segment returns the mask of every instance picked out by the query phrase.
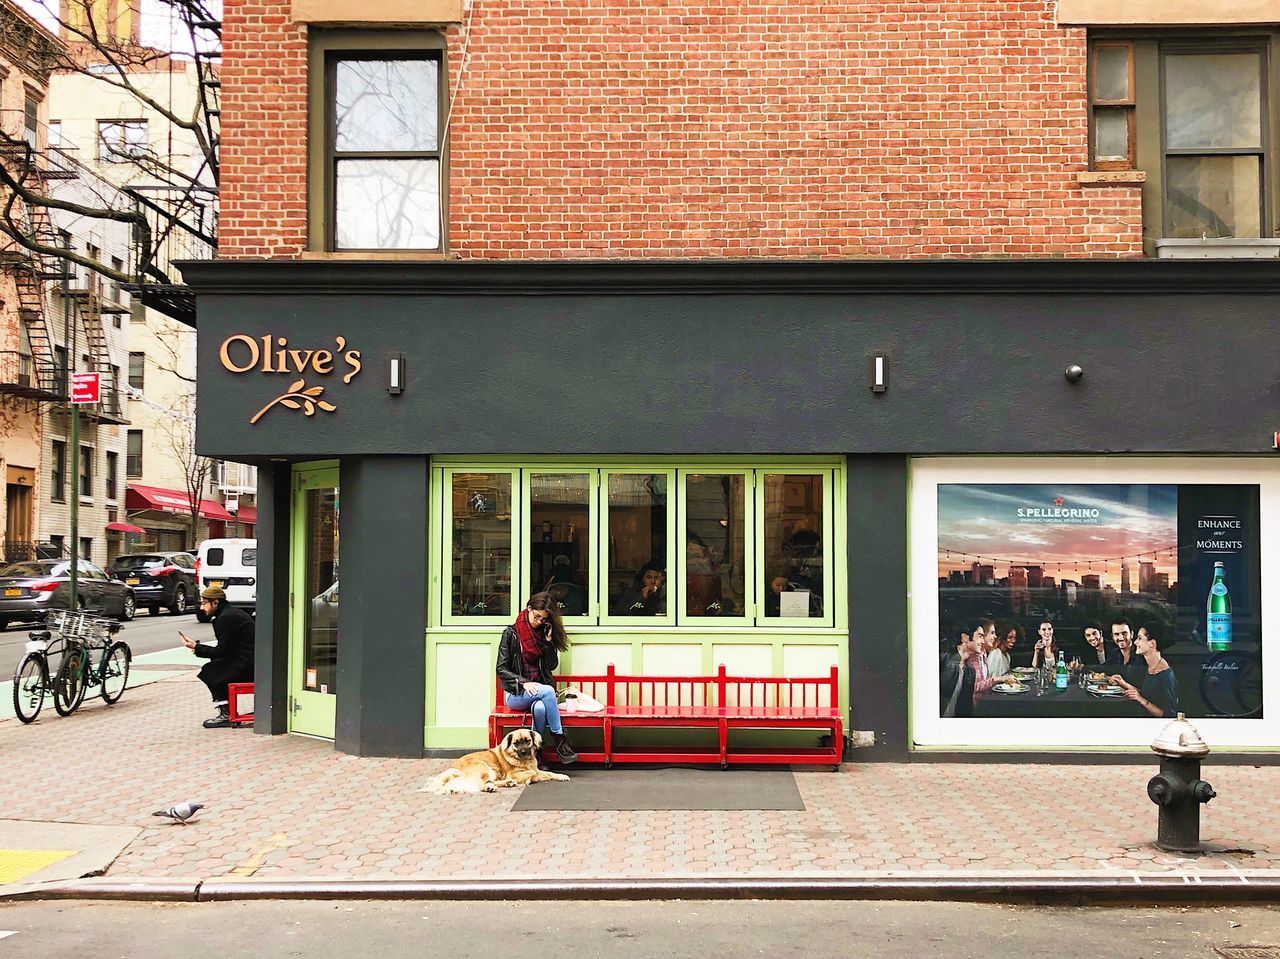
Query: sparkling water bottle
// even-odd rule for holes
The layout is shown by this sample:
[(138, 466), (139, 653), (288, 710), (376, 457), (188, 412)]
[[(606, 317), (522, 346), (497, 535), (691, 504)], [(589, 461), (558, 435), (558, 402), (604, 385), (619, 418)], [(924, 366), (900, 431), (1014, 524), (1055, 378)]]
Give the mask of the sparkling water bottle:
[(1230, 650), (1232, 639), (1232, 624), (1230, 596), (1225, 581), (1224, 562), (1215, 562), (1213, 579), (1206, 603), (1207, 615), (1207, 627), (1206, 632), (1210, 651), (1219, 652)]
[(1065, 662), (1065, 656), (1064, 652), (1060, 650), (1058, 654), (1058, 658), (1055, 673), (1055, 685), (1057, 689), (1066, 689), (1069, 681), (1069, 672)]

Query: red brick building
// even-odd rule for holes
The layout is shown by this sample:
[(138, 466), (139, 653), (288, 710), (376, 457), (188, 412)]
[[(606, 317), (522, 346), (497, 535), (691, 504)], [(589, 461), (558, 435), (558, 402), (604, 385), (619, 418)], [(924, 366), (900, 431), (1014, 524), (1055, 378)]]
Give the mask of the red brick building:
[[(1261, 570), (1272, 554), (1280, 492), (1266, 466), (1278, 411), (1273, 386), (1280, 181), (1280, 10), (1261, 0), (798, 3), (594, 2), (565, 9), (491, 0), (374, 0), (359, 10), (335, 0), (239, 0), (225, 7), (219, 263), (191, 269), (200, 295), (202, 453), (260, 464), (259, 730), (330, 735), (347, 751), (399, 754), (476, 745), (491, 696), (493, 643), (532, 591), (559, 586), (578, 669), (620, 659), (637, 670), (704, 671), (725, 658), (743, 669), (795, 675), (837, 664), (848, 681), (849, 726), (877, 733), (869, 758), (899, 759), (964, 749), (1131, 749), (1147, 741), (1166, 703), (1128, 717), (1075, 684), (1059, 710), (978, 689), (971, 726), (938, 684), (938, 660), (969, 618), (988, 617), (1032, 637), (1048, 621), (1074, 656), (1093, 621), (1148, 618), (1181, 683), (1178, 706), (1244, 753), (1268, 741), (1277, 656), (1263, 660)], [(1182, 527), (1213, 508), (1253, 531), (1225, 549), (1236, 641), (1206, 646), (1213, 552)], [(641, 561), (660, 567), (668, 600), (643, 624), (617, 612)], [(1170, 584), (1160, 595), (1132, 589), (1120, 569), (1157, 562)], [(1017, 514), (988, 515), (978, 490), (999, 485), (1021, 489)], [(1204, 684), (1228, 654), (1248, 689)], [(948, 508), (1003, 530), (988, 546)], [(346, 562), (338, 614), (338, 529)]]

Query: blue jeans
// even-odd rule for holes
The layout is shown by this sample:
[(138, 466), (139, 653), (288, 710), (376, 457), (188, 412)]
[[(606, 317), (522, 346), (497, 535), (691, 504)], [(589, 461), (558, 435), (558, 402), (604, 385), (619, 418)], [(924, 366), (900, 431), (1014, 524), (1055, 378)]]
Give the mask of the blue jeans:
[(535, 696), (522, 691), (518, 694), (505, 694), (505, 700), (508, 708), (518, 711), (532, 711), (533, 729), (540, 734), (545, 734), (549, 726), (551, 732), (558, 735), (563, 733), (555, 690), (553, 687), (537, 683), (538, 691)]

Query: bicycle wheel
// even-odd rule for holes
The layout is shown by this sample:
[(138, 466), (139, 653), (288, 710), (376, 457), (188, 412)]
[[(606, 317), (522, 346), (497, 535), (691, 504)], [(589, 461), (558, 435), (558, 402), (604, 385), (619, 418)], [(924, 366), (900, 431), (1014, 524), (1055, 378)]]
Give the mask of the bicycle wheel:
[(16, 715), (25, 725), (34, 722), (42, 708), (46, 693), (49, 688), (46, 659), (37, 653), (28, 653), (20, 663), (14, 675), (13, 700)]
[(84, 648), (77, 647), (64, 655), (53, 684), (54, 702), (55, 710), (62, 716), (67, 716), (74, 712), (84, 699), (86, 688), (84, 663), (88, 653)]
[(99, 680), (101, 687), (101, 695), (106, 704), (113, 704), (119, 700), (127, 685), (131, 656), (129, 647), (123, 642), (116, 642), (111, 645), (101, 663), (99, 670)]

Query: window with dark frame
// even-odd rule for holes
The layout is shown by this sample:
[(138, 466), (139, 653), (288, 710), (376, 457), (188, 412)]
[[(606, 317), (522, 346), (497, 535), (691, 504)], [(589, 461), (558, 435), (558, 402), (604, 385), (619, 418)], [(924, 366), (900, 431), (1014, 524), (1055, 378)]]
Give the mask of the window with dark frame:
[(132, 388), (140, 391), (144, 389), (145, 375), (145, 352), (131, 352), (129, 356), (128, 375), (128, 385)]
[(1280, 202), (1280, 186), (1272, 153), (1280, 123), (1280, 98), (1271, 86), (1270, 50), (1280, 49), (1280, 31), (1255, 28), (1246, 32), (1147, 31), (1139, 34), (1105, 30), (1090, 37), (1088, 78), (1090, 167), (1095, 170), (1141, 170), (1147, 251), (1154, 254), (1160, 238), (1207, 241), (1268, 238), (1276, 236), (1274, 203)]
[(1263, 237), (1265, 192), (1267, 119), (1266, 56), (1258, 45), (1186, 45), (1169, 43), (1161, 48), (1164, 206), (1164, 236), (1187, 238)]
[(128, 430), (127, 435), (126, 473), (127, 477), (142, 477), (143, 465), (143, 430)]
[(93, 475), (94, 447), (81, 445), (80, 468), (80, 498), (93, 498)]
[(66, 442), (61, 440), (52, 440), (51, 448), (52, 458), (50, 482), (51, 486), (50, 495), (52, 502), (65, 502), (66, 470)]
[(105, 492), (107, 499), (114, 500), (118, 498), (118, 451), (107, 451), (105, 469)]
[(441, 51), (426, 49), (366, 52), (330, 51), (325, 59), (326, 147), (326, 215), (329, 248), (336, 250), (436, 250), (441, 248), (442, 222), (441, 201), (440, 103)]

